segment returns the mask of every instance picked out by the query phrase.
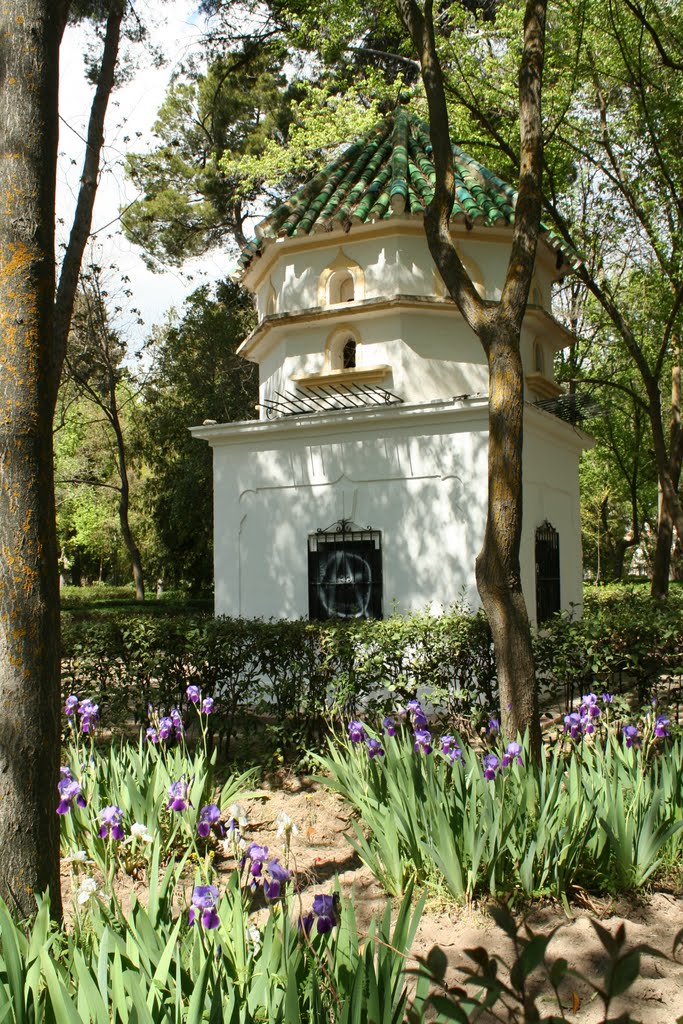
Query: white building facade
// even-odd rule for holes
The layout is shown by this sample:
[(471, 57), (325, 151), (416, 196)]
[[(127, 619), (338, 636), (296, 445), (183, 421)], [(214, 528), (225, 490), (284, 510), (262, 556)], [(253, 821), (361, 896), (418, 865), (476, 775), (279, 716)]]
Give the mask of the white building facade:
[[(259, 420), (191, 428), (194, 436), (212, 445), (214, 464), (215, 613), (268, 618), (358, 618), (426, 610), (440, 612), (461, 601), (478, 606), (473, 564), (483, 542), (487, 500), (488, 373), (483, 348), (448, 297), (428, 251), (423, 223), (429, 153), (423, 124), (401, 110), (264, 222), (259, 241), (245, 257), (244, 285), (254, 293), (260, 321), (238, 352), (260, 366)], [(531, 618), (581, 605), (582, 585), (578, 461), (590, 439), (562, 417), (561, 389), (553, 381), (553, 354), (574, 340), (549, 314), (552, 284), (565, 265), (550, 241), (541, 240), (521, 342), (526, 379), (523, 466), (522, 584)], [(509, 253), (514, 192), (458, 150), (463, 186), (451, 229), (460, 255), (482, 298), (499, 301)], [(403, 166), (396, 159), (397, 148), (409, 154)], [(390, 168), (382, 177), (381, 152)]]

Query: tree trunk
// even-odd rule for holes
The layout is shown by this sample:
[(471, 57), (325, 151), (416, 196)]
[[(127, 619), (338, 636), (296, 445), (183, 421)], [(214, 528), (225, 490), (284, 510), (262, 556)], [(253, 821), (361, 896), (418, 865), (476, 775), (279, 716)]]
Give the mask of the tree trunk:
[[(651, 596), (662, 601), (668, 594), (673, 536), (674, 518), (664, 495), (660, 488), (660, 498), (656, 547), (651, 588)], [(669, 469), (673, 485), (677, 490), (680, 482), (683, 454), (683, 433), (681, 427), (681, 374), (680, 353), (677, 347), (673, 347), (673, 355), (671, 409), (669, 447)], [(677, 533), (680, 541), (682, 534), (679, 522)]]
[(660, 510), (658, 518), (656, 547), (653, 562), (653, 569), (651, 585), (651, 596), (657, 600), (665, 600), (668, 595), (671, 557), (673, 538), (673, 522), (664, 502), (660, 500)]
[(518, 335), (505, 335), (499, 328), (487, 341), (489, 372), (488, 507), (484, 543), (476, 562), (477, 587), (491, 628), (496, 654), (503, 732), (509, 739), (528, 730), (533, 752), (537, 757), (541, 748), (541, 732), (529, 619), (522, 590), (519, 557), (523, 511), (522, 500), (523, 395), (523, 374)]
[(95, 93), (91, 106), (85, 152), (77, 203), (69, 239), (61, 268), (55, 301), (55, 335), (54, 358), (55, 362), (54, 387), (58, 388), (76, 296), (84, 251), (91, 231), (93, 211), (100, 172), (100, 157), (104, 139), (104, 125), (109, 100), (114, 84), (120, 41), (121, 25), (125, 8), (125, 0), (110, 0), (102, 57)]
[(117, 458), (121, 483), (119, 503), (119, 518), (123, 540), (132, 563), (133, 574), (136, 596), (136, 600), (141, 602), (145, 601), (144, 579), (140, 552), (135, 541), (129, 522), (129, 483), (127, 471), (125, 443), (118, 415), (118, 407), (116, 397), (115, 382), (111, 384), (109, 414), (115, 434), (117, 446)]
[(529, 620), (521, 587), (519, 560), (522, 514), (522, 470), (523, 377), (520, 354), (521, 329), (534, 267), (541, 212), (542, 191), (543, 139), (541, 116), (541, 89), (544, 59), (546, 0), (526, 0), (519, 78), (520, 138), (520, 181), (508, 264), (500, 302), (494, 309), (481, 300), (456, 251), (450, 225), (455, 193), (453, 155), (443, 77), (435, 40), (432, 0), (426, 0), (422, 9), (415, 0), (396, 0), (397, 10), (412, 39), (420, 63), (428, 104), (435, 173), (434, 196), (425, 213), (425, 229), (431, 255), (449, 292), (468, 325), (479, 336), (489, 365), (489, 494), (484, 546), (476, 562), (477, 587), (492, 630), (500, 690), (502, 725), (509, 740), (528, 728), (533, 756), (541, 758), (541, 734)]
[(52, 459), (54, 250), (55, 179), (58, 130), (57, 112), (59, 37), (62, 6), (52, 0), (6, 0), (0, 7), (0, 110), (0, 196), (0, 621), (0, 894), (23, 918), (36, 913), (35, 895), (50, 888), (53, 916), (61, 917), (59, 873), (59, 821), (56, 811), (60, 750), (60, 665), (59, 598)]

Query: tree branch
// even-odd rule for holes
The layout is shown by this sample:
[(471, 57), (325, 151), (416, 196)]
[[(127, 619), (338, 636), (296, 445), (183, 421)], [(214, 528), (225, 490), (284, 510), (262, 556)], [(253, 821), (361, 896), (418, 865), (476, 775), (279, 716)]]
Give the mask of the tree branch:
[(121, 28), (126, 0), (110, 0), (110, 5), (100, 70), (91, 108), (84, 161), (76, 209), (69, 240), (63, 262), (56, 295), (54, 317), (54, 345), (52, 385), (54, 395), (58, 389), (77, 289), (82, 258), (90, 231), (99, 173), (101, 152), (104, 141), (104, 124), (108, 103), (113, 87), (119, 48)]

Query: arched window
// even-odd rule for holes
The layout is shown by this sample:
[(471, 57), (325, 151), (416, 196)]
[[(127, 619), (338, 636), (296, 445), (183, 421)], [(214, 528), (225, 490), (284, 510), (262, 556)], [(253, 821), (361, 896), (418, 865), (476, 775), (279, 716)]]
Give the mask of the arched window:
[(359, 351), (361, 340), (357, 331), (348, 325), (335, 329), (327, 339), (325, 350), (325, 368), (326, 372), (352, 370), (359, 366)]
[(559, 533), (547, 520), (535, 531), (536, 600), (536, 615), (538, 624), (545, 622), (561, 609)]
[(356, 355), (357, 343), (354, 338), (349, 338), (345, 343), (342, 352), (342, 369), (350, 369), (356, 367)]

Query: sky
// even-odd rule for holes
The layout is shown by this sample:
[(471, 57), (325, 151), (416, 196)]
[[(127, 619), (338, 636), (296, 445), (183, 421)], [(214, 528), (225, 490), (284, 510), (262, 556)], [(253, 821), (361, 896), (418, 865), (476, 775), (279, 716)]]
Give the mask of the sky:
[[(129, 276), (132, 295), (130, 305), (139, 307), (144, 324), (141, 328), (131, 316), (124, 316), (119, 326), (126, 332), (131, 348), (138, 348), (148, 335), (152, 326), (162, 321), (170, 307), (180, 308), (185, 296), (205, 281), (223, 278), (233, 269), (233, 260), (217, 251), (180, 269), (171, 268), (164, 274), (151, 273), (144, 265), (138, 248), (127, 241), (119, 231), (119, 210), (137, 197), (136, 189), (123, 176), (123, 159), (127, 151), (141, 152), (152, 146), (152, 127), (173, 72), (193, 48), (197, 49), (203, 24), (196, 12), (198, 0), (137, 0), (136, 6), (149, 24), (153, 41), (160, 46), (166, 58), (164, 66), (156, 69), (148, 53), (142, 55), (140, 68), (129, 81), (112, 95), (107, 115), (102, 173), (97, 195), (92, 226), (96, 261), (104, 267), (113, 266), (119, 275)], [(57, 177), (57, 244), (68, 238), (82, 165), (92, 91), (84, 77), (83, 53), (97, 45), (87, 28), (68, 27), (62, 45), (60, 61), (60, 153)]]

